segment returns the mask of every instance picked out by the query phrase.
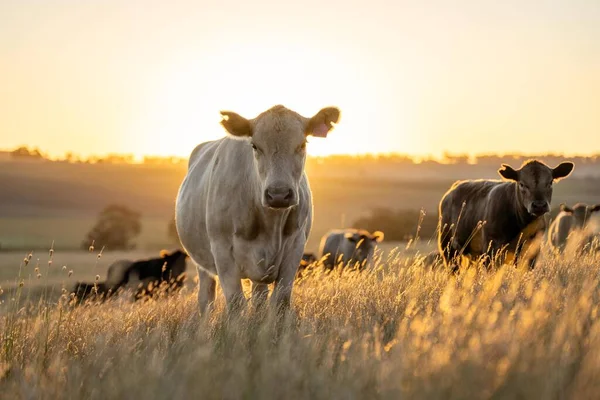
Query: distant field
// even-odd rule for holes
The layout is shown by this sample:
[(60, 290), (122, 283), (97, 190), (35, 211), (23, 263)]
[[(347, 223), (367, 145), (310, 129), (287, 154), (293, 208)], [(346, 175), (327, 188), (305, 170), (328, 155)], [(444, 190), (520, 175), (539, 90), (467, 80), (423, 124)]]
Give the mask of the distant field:
[[(25, 163), (0, 170), (0, 245), (2, 249), (48, 249), (54, 239), (57, 248), (77, 248), (102, 208), (110, 203), (124, 204), (142, 213), (142, 232), (137, 241), (139, 248), (156, 250), (172, 245), (167, 238), (167, 225), (173, 215), (175, 196), (186, 169), (180, 167), (153, 167), (134, 165), (75, 165), (56, 163)], [(321, 236), (331, 228), (351, 226), (353, 221), (376, 207), (417, 210), (424, 208), (428, 218), (436, 218), (437, 206), (442, 195), (455, 180), (474, 176), (494, 177), (495, 172), (491, 167), (480, 168), (479, 174), (476, 166), (437, 166), (437, 173), (431, 165), (422, 167), (423, 178), (419, 179), (417, 165), (399, 166), (386, 170), (374, 167), (370, 170), (364, 166), (355, 170), (349, 167), (330, 169), (312, 165), (309, 172), (314, 201), (314, 222), (312, 234), (307, 244), (308, 251), (316, 251)], [(600, 179), (575, 176), (556, 184), (553, 202), (556, 208), (562, 201), (571, 204), (579, 201), (594, 203), (600, 202)], [(588, 167), (588, 173), (594, 172)]]
[[(14, 285), (19, 275), (19, 270), (21, 266), (21, 277), (29, 281), (31, 285), (59, 285), (65, 282), (74, 282), (80, 280), (94, 280), (96, 275), (100, 275), (102, 281), (106, 275), (107, 268), (114, 262), (122, 259), (135, 260), (158, 257), (160, 252), (151, 250), (121, 251), (105, 252), (98, 258), (99, 251), (95, 248), (94, 252), (84, 251), (54, 251), (52, 258), (52, 264), (47, 263), (50, 259), (48, 250), (36, 250), (29, 265), (23, 265), (22, 261), (29, 252), (21, 252), (17, 251), (0, 253), (0, 285), (5, 287)], [(412, 254), (416, 251), (427, 252), (433, 245), (424, 241), (406, 251), (406, 243), (384, 243), (378, 247), (380, 251), (386, 253), (395, 248), (399, 248), (405, 254)], [(188, 270), (194, 277), (196, 273), (192, 263), (188, 260)], [(37, 266), (43, 278), (38, 280), (34, 271)], [(73, 271), (71, 277), (67, 276), (69, 271)]]
[[(56, 249), (76, 249), (82, 242), (86, 234), (95, 223), (95, 216), (88, 217), (38, 217), (4, 218), (0, 219), (1, 226), (0, 231), (0, 244), (2, 249), (27, 249), (32, 250), (49, 249), (53, 241)], [(142, 219), (142, 231), (136, 242), (140, 250), (149, 249), (153, 250), (177, 246), (167, 238), (167, 230), (168, 218), (151, 217)]]

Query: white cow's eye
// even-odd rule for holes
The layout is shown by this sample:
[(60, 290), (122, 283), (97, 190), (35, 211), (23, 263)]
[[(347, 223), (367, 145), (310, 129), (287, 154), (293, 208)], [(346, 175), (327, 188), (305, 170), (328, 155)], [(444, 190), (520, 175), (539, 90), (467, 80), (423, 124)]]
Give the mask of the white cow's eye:
[(253, 143), (251, 143), (251, 145), (254, 151), (257, 151), (258, 150), (257, 146)]

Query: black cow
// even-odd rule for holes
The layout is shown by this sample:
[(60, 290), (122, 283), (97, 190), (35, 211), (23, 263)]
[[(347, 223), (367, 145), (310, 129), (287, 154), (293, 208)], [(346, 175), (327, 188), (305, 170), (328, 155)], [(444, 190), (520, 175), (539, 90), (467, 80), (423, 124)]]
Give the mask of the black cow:
[(71, 293), (76, 299), (77, 302), (79, 303), (83, 302), (87, 300), (92, 300), (103, 301), (115, 293), (110, 288), (105, 282), (98, 282), (94, 283), (88, 282), (81, 282), (77, 281), (73, 286)]
[(167, 291), (179, 290), (183, 286), (186, 276), (185, 271), (187, 254), (179, 249), (171, 253), (164, 251), (161, 252), (161, 257), (138, 261), (134, 262), (127, 266), (123, 272), (121, 281), (117, 283), (113, 290), (114, 291), (135, 282), (140, 282), (135, 298), (140, 298), (148, 294), (151, 295), (156, 292), (159, 287), (167, 285)]

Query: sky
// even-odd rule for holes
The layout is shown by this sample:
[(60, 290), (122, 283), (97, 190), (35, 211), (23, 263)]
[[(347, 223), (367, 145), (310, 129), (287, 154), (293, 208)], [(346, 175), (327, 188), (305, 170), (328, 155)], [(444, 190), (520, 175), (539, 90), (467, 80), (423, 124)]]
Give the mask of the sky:
[(339, 107), (342, 113), (338, 126), (326, 139), (312, 138), (309, 144), (309, 155), (405, 152), (412, 155), (440, 155), (445, 151), (456, 153), (541, 153), (592, 154), (600, 151), (600, 0), (542, 1), (499, 1), (309, 0), (292, 2), (277, 0), (202, 0), (198, 1), (110, 0), (1, 0), (0, 5), (0, 149), (24, 145), (37, 146), (55, 157), (70, 151), (83, 155), (114, 153), (187, 156), (196, 144), (224, 136), (218, 110), (230, 110), (250, 118), (278, 103), (309, 117), (330, 104)]

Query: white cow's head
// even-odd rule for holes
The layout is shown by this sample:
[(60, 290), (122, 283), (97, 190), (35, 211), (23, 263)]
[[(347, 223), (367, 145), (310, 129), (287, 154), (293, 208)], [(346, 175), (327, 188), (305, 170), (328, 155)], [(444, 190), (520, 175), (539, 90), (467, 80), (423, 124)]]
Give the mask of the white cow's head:
[(253, 151), (255, 166), (261, 183), (262, 205), (266, 207), (277, 209), (284, 209), (297, 205), (299, 200), (298, 187), (305, 166), (307, 136), (326, 137), (328, 133), (339, 120), (340, 112), (337, 108), (331, 107), (324, 108), (311, 118), (306, 118), (282, 106), (278, 105), (249, 120), (233, 112), (225, 111), (221, 112), (223, 119), (221, 123), (231, 135), (248, 141), (249, 151)]

